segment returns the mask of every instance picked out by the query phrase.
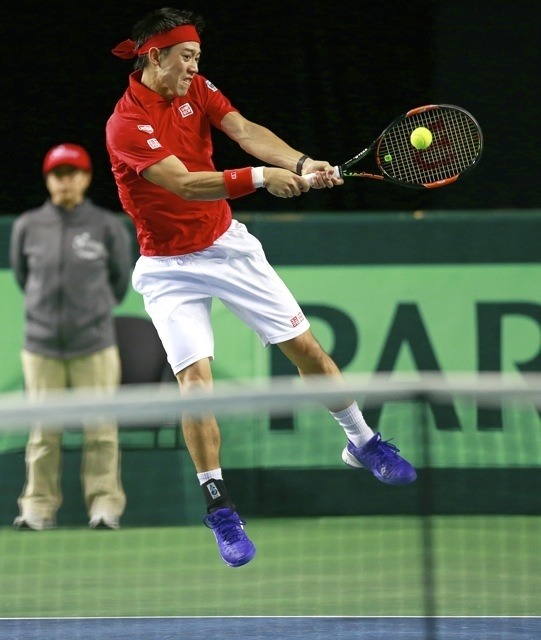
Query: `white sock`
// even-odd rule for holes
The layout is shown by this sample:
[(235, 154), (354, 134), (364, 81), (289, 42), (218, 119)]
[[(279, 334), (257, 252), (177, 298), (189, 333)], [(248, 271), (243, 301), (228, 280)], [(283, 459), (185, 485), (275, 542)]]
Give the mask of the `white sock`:
[(344, 410), (336, 412), (330, 412), (331, 414), (343, 428), (348, 438), (356, 447), (360, 447), (367, 443), (375, 434), (367, 424), (358, 406), (357, 402), (355, 402)]
[(199, 473), (197, 473), (197, 477), (199, 481), (200, 485), (202, 485), (206, 482), (213, 479), (216, 480), (222, 480), (222, 472), (221, 467), (217, 469), (211, 470)]

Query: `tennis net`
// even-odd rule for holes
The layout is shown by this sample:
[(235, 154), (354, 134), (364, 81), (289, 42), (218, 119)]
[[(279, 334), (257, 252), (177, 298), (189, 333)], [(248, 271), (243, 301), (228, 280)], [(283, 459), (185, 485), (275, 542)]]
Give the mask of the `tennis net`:
[[(541, 377), (534, 375), (425, 375), (417, 376), (347, 376), (343, 384), (317, 379), (282, 378), (260, 381), (217, 382), (213, 393), (200, 392), (181, 399), (175, 386), (121, 388), (115, 397), (99, 398), (80, 389), (30, 403), (20, 393), (0, 396), (0, 483), (0, 638), (204, 638), (345, 638), (447, 640), (474, 637), (525, 640), (541, 637)], [(202, 524), (204, 504), (191, 461), (176, 427), (181, 412), (209, 412), (217, 413), (222, 427), (224, 477), (258, 551), (253, 563), (231, 570), (221, 562), (211, 533)], [(119, 421), (123, 445), (122, 474), (128, 502), (120, 531), (89, 531), (79, 485), (81, 415), (88, 422), (106, 415)], [(63, 476), (64, 499), (55, 531), (17, 532), (11, 528), (24, 478), (24, 442), (29, 426), (38, 418), (45, 428), (64, 427)], [(354, 395), (372, 427), (394, 442), (418, 470), (418, 482), (404, 487), (381, 485), (371, 474), (346, 468), (341, 462), (344, 434), (321, 405)], [(161, 433), (149, 446), (149, 431)]]

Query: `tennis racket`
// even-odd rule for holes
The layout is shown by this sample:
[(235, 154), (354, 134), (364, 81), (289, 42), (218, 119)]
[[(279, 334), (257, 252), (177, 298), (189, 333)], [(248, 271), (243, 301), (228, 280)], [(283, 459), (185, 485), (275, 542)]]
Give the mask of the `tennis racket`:
[[(428, 189), (445, 186), (454, 182), (462, 175), (474, 168), (482, 156), (483, 138), (480, 126), (472, 115), (460, 107), (452, 105), (436, 105), (432, 104), (413, 109), (395, 119), (370, 146), (359, 153), (343, 164), (334, 167), (335, 177), (347, 178), (352, 177), (389, 181), (407, 187), (422, 189)], [(418, 149), (413, 146), (410, 139), (412, 132), (419, 127), (427, 128), (432, 134), (432, 142), (425, 149)], [(375, 152), (375, 160), (379, 173), (371, 173), (352, 169), (359, 161), (367, 157), (371, 152)], [(311, 182), (316, 173), (302, 176)]]

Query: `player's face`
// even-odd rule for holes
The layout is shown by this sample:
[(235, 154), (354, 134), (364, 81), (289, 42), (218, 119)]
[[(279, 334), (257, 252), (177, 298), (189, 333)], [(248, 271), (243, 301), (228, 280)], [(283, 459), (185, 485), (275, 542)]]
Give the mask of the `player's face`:
[(192, 80), (198, 71), (198, 65), (201, 53), (199, 44), (195, 42), (186, 42), (173, 46), (167, 55), (160, 60), (160, 69), (159, 73), (161, 86), (163, 90), (159, 92), (166, 97), (181, 97), (186, 95)]

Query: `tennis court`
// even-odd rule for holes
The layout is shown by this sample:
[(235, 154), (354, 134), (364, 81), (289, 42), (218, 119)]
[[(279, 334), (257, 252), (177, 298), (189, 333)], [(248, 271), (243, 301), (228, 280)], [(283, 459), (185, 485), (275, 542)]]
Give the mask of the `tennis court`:
[(46, 637), (67, 640), (93, 640), (98, 637), (125, 640), (170, 640), (181, 638), (196, 640), (218, 637), (222, 640), (263, 640), (279, 638), (321, 640), (332, 637), (338, 640), (360, 639), (381, 640), (391, 637), (400, 640), (410, 640), (426, 637), (437, 638), (441, 640), (469, 640), (476, 637), (485, 640), (503, 640), (510, 638), (521, 640), (535, 640), (541, 631), (541, 620), (534, 618), (445, 618), (426, 619), (416, 617), (406, 618), (261, 618), (231, 618), (143, 618), (23, 620), (9, 620), (0, 622), (0, 637), (13, 639), (36, 640)]
[(259, 548), (254, 563), (233, 571), (219, 560), (212, 535), (202, 526), (138, 528), (98, 532), (77, 528), (35, 533), (0, 529), (0, 552), (3, 559), (0, 589), (0, 638), (161, 638), (284, 638), (428, 638), (435, 639), (490, 638), (528, 640), (541, 637), (541, 516), (468, 516), (386, 517), (262, 518), (249, 520), (249, 532)]
[[(190, 638), (293, 638), (456, 640), (476, 639), (537, 640), (541, 632), (541, 516), (539, 512), (539, 437), (530, 406), (508, 417), (506, 432), (462, 435), (453, 430), (435, 431), (427, 403), (423, 401), (408, 407), (408, 421), (419, 425), (413, 453), (421, 464), (418, 481), (410, 487), (394, 489), (374, 482), (370, 474), (343, 469), (323, 468), (306, 456), (313, 468), (299, 470), (290, 466), (230, 471), (238, 490), (243, 485), (247, 531), (258, 549), (254, 562), (235, 570), (222, 563), (212, 534), (197, 518), (167, 526), (152, 526), (148, 513), (144, 524), (126, 524), (119, 531), (90, 531), (84, 521), (79, 525), (60, 522), (57, 530), (36, 532), (0, 527), (0, 639), (59, 640), (96, 637), (142, 639)], [(147, 482), (153, 477), (143, 459), (154, 469), (160, 460), (184, 460), (186, 451), (139, 455), (136, 475)], [(339, 450), (338, 433), (313, 429), (310, 450)], [(467, 465), (471, 442), (478, 457), (481, 450), (489, 468), (449, 468), (449, 454)], [(284, 457), (286, 436), (289, 450), (299, 434), (285, 433), (269, 452)], [(161, 393), (147, 406), (163, 412), (164, 397)], [(168, 477), (159, 472), (153, 500), (159, 500), (161, 483)], [(185, 509), (195, 501), (184, 478), (186, 493)], [(226, 423), (225, 433), (230, 438), (239, 425)], [(305, 415), (317, 421), (319, 409)], [(263, 431), (252, 439), (260, 443)]]

